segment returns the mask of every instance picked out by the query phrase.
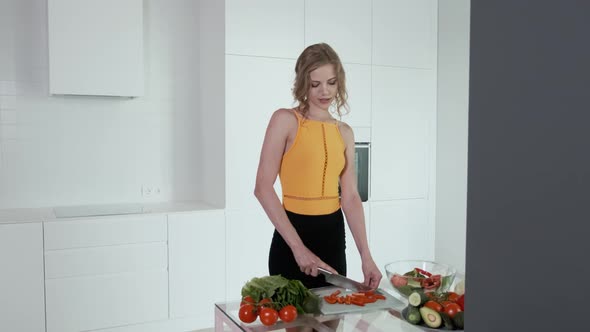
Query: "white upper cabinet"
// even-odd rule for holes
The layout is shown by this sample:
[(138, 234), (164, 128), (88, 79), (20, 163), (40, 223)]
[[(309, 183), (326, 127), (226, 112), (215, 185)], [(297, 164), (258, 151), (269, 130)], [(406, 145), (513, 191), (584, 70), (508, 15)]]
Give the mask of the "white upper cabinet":
[(304, 0), (253, 0), (249, 1), (237, 0), (225, 0), (226, 14), (226, 54), (250, 55), (285, 58), (296, 58), (303, 49), (304, 43)]
[(429, 178), (429, 165), (435, 144), (436, 131), (433, 124), (436, 120), (436, 72), (432, 70), (386, 67), (374, 67), (373, 74), (373, 100), (372, 125), (371, 200), (411, 199), (427, 197)]
[[(350, 112), (342, 117), (342, 120), (355, 129), (359, 127), (371, 127), (371, 65), (344, 64), (344, 68), (346, 73), (346, 85), (348, 93), (348, 103), (350, 108)], [(356, 129), (355, 132), (355, 138), (358, 142), (358, 134)]]
[(274, 111), (280, 108), (288, 108), (293, 106), (293, 99), (291, 92), (294, 76), (295, 60), (226, 55), (226, 166), (226, 208), (229, 210), (259, 208), (259, 203), (254, 196), (255, 182), (260, 153), (267, 125)]
[(144, 85), (143, 40), (143, 0), (110, 0), (90, 1), (68, 0), (48, 0), (48, 35), (49, 57), (49, 90), (51, 94), (80, 95), (117, 96), (131, 97), (144, 95)]
[(305, 0), (305, 46), (321, 42), (325, 42), (331, 45), (339, 55), (342, 61), (346, 63), (371, 64), (371, 2), (363, 0), (326, 0), (320, 1), (314, 0)]
[(436, 62), (437, 32), (437, 0), (373, 0), (373, 64), (415, 68), (435, 68)]

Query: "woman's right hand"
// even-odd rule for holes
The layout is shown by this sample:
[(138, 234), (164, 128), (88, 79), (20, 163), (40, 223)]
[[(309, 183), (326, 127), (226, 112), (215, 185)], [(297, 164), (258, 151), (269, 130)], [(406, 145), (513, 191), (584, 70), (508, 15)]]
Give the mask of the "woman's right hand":
[(293, 251), (294, 257), (302, 273), (313, 276), (318, 276), (318, 267), (323, 268), (335, 274), (338, 274), (338, 272), (330, 266), (324, 262), (306, 247), (302, 247)]

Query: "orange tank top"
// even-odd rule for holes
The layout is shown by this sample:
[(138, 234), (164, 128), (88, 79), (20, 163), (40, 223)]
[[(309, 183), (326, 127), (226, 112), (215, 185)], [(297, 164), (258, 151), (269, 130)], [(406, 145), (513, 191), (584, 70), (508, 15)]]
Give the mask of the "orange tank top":
[(293, 110), (298, 120), (298, 129), (293, 144), (283, 156), (279, 175), (282, 188), (283, 200), (283, 205), (286, 210), (296, 213), (307, 215), (319, 215), (332, 213), (340, 208), (340, 200), (338, 191), (339, 177), (345, 165), (345, 146), (337, 122), (325, 122), (307, 119), (303, 119), (299, 113)]

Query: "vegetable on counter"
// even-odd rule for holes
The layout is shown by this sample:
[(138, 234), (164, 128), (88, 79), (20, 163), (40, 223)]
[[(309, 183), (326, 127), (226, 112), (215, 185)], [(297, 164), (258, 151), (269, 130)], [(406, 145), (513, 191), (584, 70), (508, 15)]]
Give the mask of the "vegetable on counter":
[(384, 300), (387, 298), (380, 294), (375, 293), (374, 291), (358, 292), (353, 293), (344, 295), (340, 295), (341, 291), (336, 289), (332, 294), (324, 296), (324, 301), (330, 304), (341, 304), (350, 305), (365, 306), (365, 304), (378, 302), (376, 301), (380, 300)]
[(290, 280), (278, 275), (270, 276), (253, 278), (244, 285), (241, 290), (242, 299), (238, 315), (240, 320), (245, 323), (253, 323), (258, 317), (262, 324), (266, 326), (274, 325), (279, 319), (287, 323), (296, 319), (299, 313), (314, 313), (319, 312), (320, 301), (318, 296), (305, 287), (299, 280)]
[[(443, 328), (447, 330), (464, 329), (464, 295), (459, 295), (454, 292), (447, 292), (437, 293), (433, 292), (425, 293), (421, 290), (415, 290), (408, 298), (409, 303), (404, 313), (405, 320), (414, 325), (425, 325), (432, 328)], [(418, 311), (419, 320), (416, 315)]]

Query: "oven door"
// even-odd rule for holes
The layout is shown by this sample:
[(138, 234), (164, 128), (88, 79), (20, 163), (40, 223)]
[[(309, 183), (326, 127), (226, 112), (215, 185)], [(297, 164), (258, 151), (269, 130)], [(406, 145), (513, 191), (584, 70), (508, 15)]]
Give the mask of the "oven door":
[(355, 145), (355, 167), (357, 175), (357, 181), (358, 191), (362, 202), (366, 202), (369, 198), (370, 186), (370, 143), (366, 142), (356, 142)]

